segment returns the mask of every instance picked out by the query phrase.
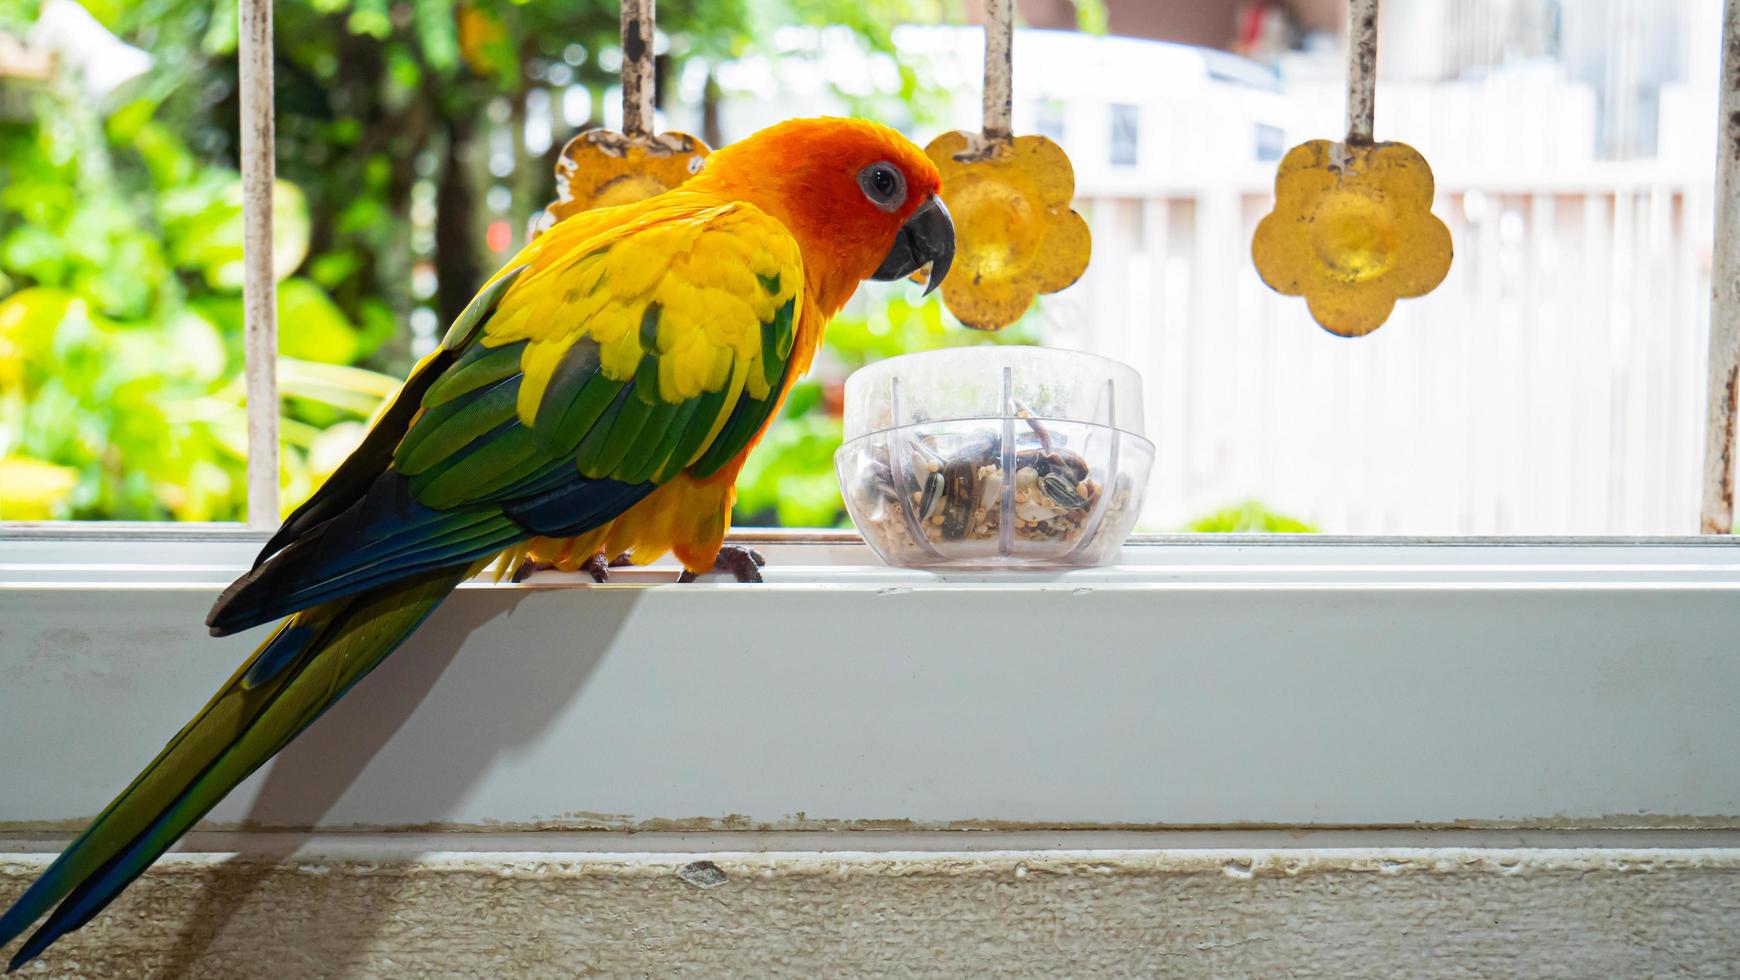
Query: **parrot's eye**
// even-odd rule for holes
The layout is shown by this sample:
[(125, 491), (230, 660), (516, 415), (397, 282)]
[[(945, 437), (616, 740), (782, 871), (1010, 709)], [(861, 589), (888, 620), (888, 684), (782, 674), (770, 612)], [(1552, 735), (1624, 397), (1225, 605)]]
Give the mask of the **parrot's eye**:
[(866, 167), (858, 173), (858, 182), (867, 198), (882, 211), (894, 212), (904, 203), (906, 196), (906, 184), (903, 176), (897, 168), (887, 162), (877, 162)]

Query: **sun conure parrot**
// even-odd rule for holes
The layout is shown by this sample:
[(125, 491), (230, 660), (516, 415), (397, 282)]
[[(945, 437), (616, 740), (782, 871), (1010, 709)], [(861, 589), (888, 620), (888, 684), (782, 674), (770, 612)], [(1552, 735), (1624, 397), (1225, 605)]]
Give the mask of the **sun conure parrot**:
[(1, 947), (52, 908), (53, 912), (10, 961), (13, 970), (92, 918), (237, 784), (297, 735), (399, 645), (455, 586), (499, 560), (523, 561), (531, 544), (570, 555), (627, 554), (639, 564), (673, 551), (691, 574), (722, 567), (753, 573), (744, 555), (721, 561), (735, 477), (792, 384), (808, 368), (827, 323), (864, 279), (899, 280), (930, 264), (929, 290), (942, 280), (953, 256), (953, 225), (938, 197), (939, 173), (919, 149), (889, 128), (853, 119), (787, 121), (722, 149), (687, 184), (643, 202), (573, 215), (531, 242), (485, 284), (434, 352), (419, 363), (358, 448), (266, 544), (254, 566), (219, 597), (206, 620), (213, 635), (226, 635), (287, 617), (202, 710), (0, 918)]

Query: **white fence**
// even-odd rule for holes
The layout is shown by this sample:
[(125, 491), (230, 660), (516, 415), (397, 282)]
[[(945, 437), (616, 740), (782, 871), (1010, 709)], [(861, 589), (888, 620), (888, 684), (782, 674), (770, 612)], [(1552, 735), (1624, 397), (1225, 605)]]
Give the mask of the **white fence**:
[(1441, 185), (1434, 211), (1450, 225), (1457, 255), (1450, 276), (1433, 295), (1400, 303), (1387, 326), (1363, 340), (1341, 340), (1314, 325), (1301, 300), (1274, 295), (1249, 263), (1250, 231), (1270, 205), (1269, 174), (1254, 174), (1212, 186), (1117, 190), (1118, 197), (1087, 187), (1077, 203), (1092, 223), (1095, 255), (1086, 278), (1045, 306), (1047, 342), (1113, 355), (1143, 370), (1149, 431), (1159, 450), (1145, 521), (1150, 529), (1176, 529), (1200, 514), (1250, 498), (1330, 532), (1452, 534), (1691, 534), (1697, 527), (1711, 227), (1710, 184), (1612, 165), (1590, 180)]

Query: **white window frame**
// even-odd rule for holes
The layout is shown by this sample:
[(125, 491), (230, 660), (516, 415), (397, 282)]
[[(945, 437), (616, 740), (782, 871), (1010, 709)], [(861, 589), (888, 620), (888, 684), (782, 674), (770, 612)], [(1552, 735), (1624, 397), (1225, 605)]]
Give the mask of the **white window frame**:
[[(1725, 534), (1668, 538), (1483, 538), (1137, 535), (1114, 567), (1067, 571), (939, 574), (879, 566), (855, 533), (742, 529), (732, 539), (766, 550), (768, 583), (676, 585), (673, 563), (617, 572), (613, 584), (593, 588), (583, 577), (542, 572), (521, 583), (470, 583), (316, 729), (230, 797), (211, 818), (265, 826), (658, 829), (974, 828), (1345, 827), (1740, 829), (1740, 656), (1740, 540)], [(251, 562), (278, 514), (270, 260), (271, 32), (269, 0), (241, 0), (247, 255), (250, 525), (0, 524), (0, 716), (7, 719), (9, 779), (33, 792), (0, 797), (0, 826), (57, 828), (90, 814), (248, 653), (261, 631), (209, 641), (200, 620), (213, 595)], [(1740, 365), (1740, 190), (1737, 125), (1724, 127), (1710, 370), (1720, 397)], [(1703, 530), (1725, 533), (1732, 525), (1733, 399), (1713, 398)], [(1721, 118), (1740, 110), (1740, 45), (1728, 44)], [(464, 770), (456, 748), (482, 739), (497, 753)], [(1740, 0), (1728, 0), (1727, 37), (1740, 41)]]

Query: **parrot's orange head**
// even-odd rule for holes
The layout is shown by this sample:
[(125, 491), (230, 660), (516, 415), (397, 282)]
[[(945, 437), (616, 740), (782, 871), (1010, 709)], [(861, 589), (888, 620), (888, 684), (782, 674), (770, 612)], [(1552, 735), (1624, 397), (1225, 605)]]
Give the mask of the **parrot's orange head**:
[(937, 169), (919, 148), (890, 127), (857, 119), (820, 118), (792, 120), (772, 126), (714, 153), (694, 181), (754, 204), (782, 222), (798, 240), (809, 275), (827, 305), (843, 303), (861, 279), (901, 279), (930, 264), (927, 293), (942, 281), (954, 256), (954, 229), (947, 211), (937, 195), (942, 181)]

